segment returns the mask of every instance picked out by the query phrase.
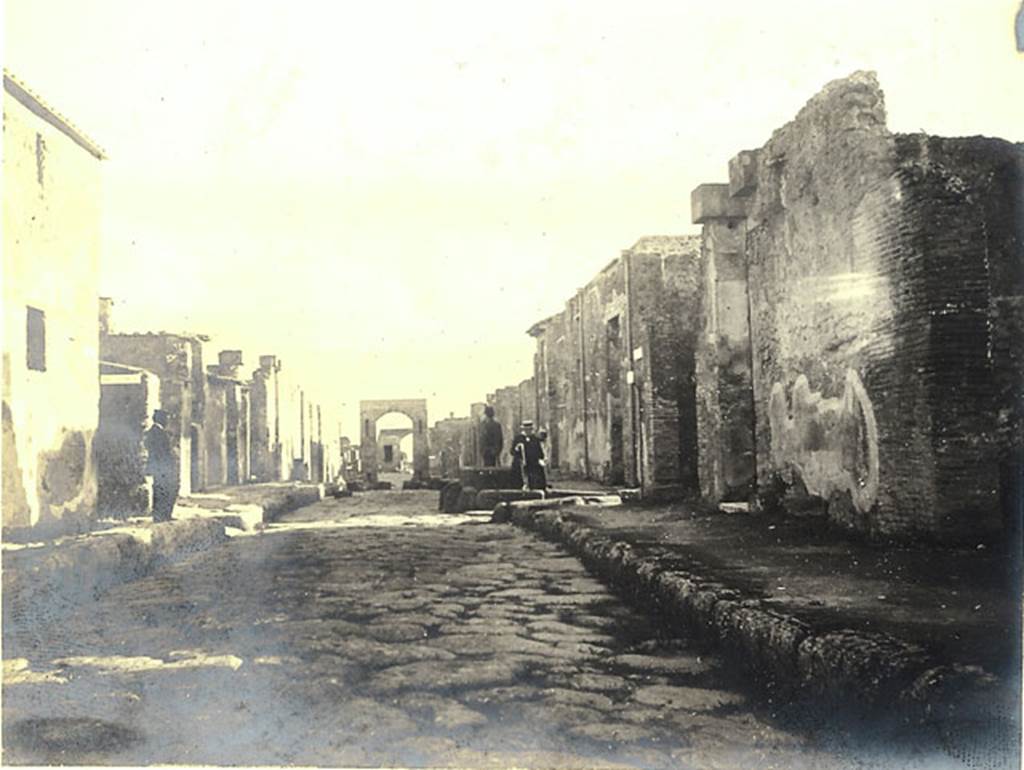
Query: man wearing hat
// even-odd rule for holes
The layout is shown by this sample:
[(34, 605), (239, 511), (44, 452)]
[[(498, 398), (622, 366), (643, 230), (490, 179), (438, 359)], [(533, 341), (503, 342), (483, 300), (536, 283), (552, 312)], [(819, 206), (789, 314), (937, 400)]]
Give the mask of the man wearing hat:
[(152, 415), (153, 425), (145, 432), (144, 443), (147, 454), (146, 474), (153, 477), (153, 522), (170, 521), (179, 489), (177, 459), (173, 448), (170, 434), (167, 429), (168, 415), (166, 411), (157, 408)]
[(524, 420), (521, 427), (521, 432), (514, 438), (512, 453), (512, 468), (523, 481), (523, 489), (545, 489), (546, 485), (545, 475), (543, 466), (544, 454), (542, 443), (534, 433), (534, 426), (532, 421)]

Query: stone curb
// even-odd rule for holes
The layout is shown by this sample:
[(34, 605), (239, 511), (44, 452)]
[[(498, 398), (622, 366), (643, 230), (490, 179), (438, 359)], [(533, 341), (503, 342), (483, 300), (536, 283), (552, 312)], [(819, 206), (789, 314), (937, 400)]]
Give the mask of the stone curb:
[(272, 522), (284, 514), (305, 506), (318, 502), (324, 498), (326, 488), (322, 485), (307, 485), (287, 490), (283, 497), (263, 505), (263, 523)]
[(639, 555), (632, 546), (566, 516), (562, 511), (513, 503), (505, 505), (505, 513), (514, 524), (568, 547), (588, 568), (630, 599), (652, 606), (686, 632), (711, 645), (763, 687), (775, 693), (810, 696), (854, 707), (894, 708), (917, 718), (938, 718), (977, 707), (997, 708), (999, 681), (981, 668), (939, 661), (921, 647), (885, 634), (850, 629), (818, 631), (799, 619), (766, 606), (761, 600), (700, 575), (698, 563), (680, 569), (678, 556), (654, 549)]

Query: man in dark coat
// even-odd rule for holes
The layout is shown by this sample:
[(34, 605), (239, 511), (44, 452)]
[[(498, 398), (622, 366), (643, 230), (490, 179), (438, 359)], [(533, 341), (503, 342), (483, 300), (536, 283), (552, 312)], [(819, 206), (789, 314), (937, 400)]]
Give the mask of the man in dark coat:
[(147, 475), (153, 476), (153, 522), (170, 521), (179, 490), (177, 459), (173, 448), (170, 434), (167, 429), (168, 416), (166, 411), (157, 409), (153, 415), (153, 424), (145, 433), (144, 442), (147, 453)]
[(501, 424), (495, 420), (495, 409), (489, 405), (484, 410), (485, 417), (479, 424), (479, 441), (484, 467), (495, 467), (503, 446), (503, 437)]
[(522, 423), (521, 432), (513, 439), (512, 460), (512, 466), (518, 477), (523, 478), (523, 489), (542, 490), (546, 488), (546, 480), (543, 463), (544, 455), (543, 445), (538, 436), (534, 435), (534, 427), (532, 421), (527, 420)]

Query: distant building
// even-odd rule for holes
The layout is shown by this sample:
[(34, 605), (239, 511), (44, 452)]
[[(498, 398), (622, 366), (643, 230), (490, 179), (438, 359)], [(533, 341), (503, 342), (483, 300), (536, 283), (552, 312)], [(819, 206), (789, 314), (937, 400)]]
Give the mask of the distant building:
[(207, 367), (207, 386), (209, 390), (204, 425), (204, 432), (206, 444), (206, 459), (210, 486), (236, 485), (248, 482), (250, 474), (250, 442), (249, 433), (250, 417), (249, 384), (242, 376), (242, 352), (237, 350), (226, 350), (219, 353), (218, 363)]
[(251, 470), (254, 480), (264, 482), (277, 481), (287, 478), (282, 472), (281, 413), (281, 363), (275, 355), (264, 355), (259, 358), (260, 367), (253, 372), (250, 389), (251, 429)]
[(100, 162), (105, 154), (66, 119), (5, 72), (3, 100), (3, 373), (2, 398), (3, 528), (43, 527), (58, 530), (88, 527), (95, 514), (97, 484), (92, 445), (98, 423), (100, 394), (97, 314), (101, 184)]
[(100, 337), (100, 351), (103, 361), (143, 369), (156, 375), (160, 383), (160, 407), (169, 413), (168, 430), (179, 456), (181, 494), (204, 489), (209, 484), (203, 426), (207, 406), (208, 388), (203, 368), (203, 344), (209, 339), (205, 336), (162, 332), (158, 333), (112, 333), (110, 326), (110, 300), (103, 300), (100, 315), (105, 319)]

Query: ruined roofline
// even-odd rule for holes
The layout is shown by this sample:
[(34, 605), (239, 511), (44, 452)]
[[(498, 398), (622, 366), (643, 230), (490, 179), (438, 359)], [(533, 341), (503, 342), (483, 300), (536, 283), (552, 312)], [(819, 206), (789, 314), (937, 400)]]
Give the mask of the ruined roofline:
[(1002, 145), (1008, 148), (1013, 148), (1019, 153), (1024, 153), (1024, 141), (1015, 141), (1001, 137), (982, 134), (958, 135), (953, 136), (932, 134), (924, 131), (916, 132), (892, 132), (892, 138), (898, 142), (908, 143), (914, 141), (920, 141), (936, 140), (944, 142), (949, 142), (969, 144), (977, 144)]
[(141, 338), (146, 337), (171, 337), (189, 341), (210, 342), (211, 336), (204, 334), (193, 334), (185, 332), (175, 332), (159, 331), (157, 332), (110, 332), (104, 335), (107, 337), (120, 337), (124, 338), (129, 337)]
[(565, 309), (563, 309), (535, 323), (527, 330), (527, 334), (531, 336), (536, 337), (543, 333), (547, 326), (563, 315)]
[(90, 139), (79, 129), (66, 118), (44, 102), (41, 98), (32, 93), (24, 84), (5, 68), (4, 73), (4, 90), (31, 112), (63, 133), (81, 147), (98, 159), (103, 160), (108, 157), (103, 149)]
[(877, 94), (879, 98), (879, 105), (882, 112), (882, 123), (881, 128), (885, 133), (889, 133), (887, 122), (888, 118), (884, 92), (881, 88), (876, 72), (872, 70), (858, 70), (845, 77), (831, 80), (810, 97), (791, 119), (773, 131), (768, 141), (762, 144), (763, 148), (801, 122), (810, 113), (814, 112), (822, 103), (826, 103), (833, 99), (835, 93), (854, 86), (869, 90)]
[(697, 248), (699, 249), (701, 236), (697, 234), (688, 234), (684, 235), (660, 235), (644, 236), (640, 238), (630, 247), (623, 250), (623, 254), (629, 253), (638, 255), (642, 254), (659, 255), (672, 252)]

